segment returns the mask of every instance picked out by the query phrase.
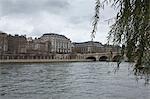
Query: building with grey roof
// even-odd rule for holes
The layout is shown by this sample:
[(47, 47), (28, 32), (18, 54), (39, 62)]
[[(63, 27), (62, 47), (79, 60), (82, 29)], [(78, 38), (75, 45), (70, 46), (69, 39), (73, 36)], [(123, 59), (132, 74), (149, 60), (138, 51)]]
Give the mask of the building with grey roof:
[(40, 37), (41, 42), (48, 42), (48, 44), (47, 48), (49, 52), (56, 53), (70, 53), (71, 51), (71, 40), (68, 38), (66, 36), (53, 33), (46, 33), (45, 35), (44, 33), (42, 37)]

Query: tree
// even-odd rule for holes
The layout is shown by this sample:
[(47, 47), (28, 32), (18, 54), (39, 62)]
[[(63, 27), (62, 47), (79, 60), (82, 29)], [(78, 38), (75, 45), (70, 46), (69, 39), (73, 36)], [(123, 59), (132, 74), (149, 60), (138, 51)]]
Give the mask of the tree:
[(136, 61), (135, 69), (143, 66), (150, 66), (150, 0), (105, 0), (102, 2), (99, 1), (101, 0), (96, 0), (95, 13), (93, 22), (93, 26), (92, 35), (94, 35), (96, 31), (97, 26), (99, 19), (99, 11), (101, 6), (103, 8), (105, 4), (109, 2), (113, 2), (113, 6), (114, 6), (119, 9), (118, 13), (117, 14), (115, 23), (113, 24), (109, 33), (108, 39), (112, 41), (117, 44), (121, 44), (126, 46), (125, 47), (126, 55), (129, 61), (137, 60)]

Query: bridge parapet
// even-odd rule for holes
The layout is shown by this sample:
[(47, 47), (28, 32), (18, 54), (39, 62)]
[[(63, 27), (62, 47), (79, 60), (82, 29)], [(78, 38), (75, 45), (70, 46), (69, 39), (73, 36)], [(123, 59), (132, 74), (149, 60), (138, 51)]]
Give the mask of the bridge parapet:
[(80, 57), (82, 59), (87, 59), (91, 58), (94, 59), (95, 57), (96, 61), (102, 60), (111, 61), (112, 61), (114, 57), (117, 57), (121, 55), (121, 53), (115, 52), (111, 52), (113, 53), (107, 52), (109, 53), (93, 53), (81, 54), (77, 54), (78, 59)]

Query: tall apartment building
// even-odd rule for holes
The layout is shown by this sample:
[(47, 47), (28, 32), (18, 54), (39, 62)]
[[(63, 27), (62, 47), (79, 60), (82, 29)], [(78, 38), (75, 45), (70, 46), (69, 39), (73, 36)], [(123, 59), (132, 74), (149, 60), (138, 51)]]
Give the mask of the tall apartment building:
[(26, 49), (27, 41), (25, 36), (21, 36), (17, 35), (13, 36), (12, 35), (8, 35), (7, 37), (8, 41), (8, 53), (11, 54), (22, 54), (26, 53)]
[(0, 32), (0, 54), (3, 54), (7, 52), (8, 50), (8, 45), (7, 34), (1, 31)]
[(48, 34), (43, 34), (42, 38), (41, 36), (40, 38), (41, 42), (46, 42), (47, 44), (46, 49), (51, 53), (70, 53), (71, 51), (71, 47), (72, 43), (71, 45), (71, 40), (66, 37), (63, 35), (56, 34), (52, 33), (46, 33)]

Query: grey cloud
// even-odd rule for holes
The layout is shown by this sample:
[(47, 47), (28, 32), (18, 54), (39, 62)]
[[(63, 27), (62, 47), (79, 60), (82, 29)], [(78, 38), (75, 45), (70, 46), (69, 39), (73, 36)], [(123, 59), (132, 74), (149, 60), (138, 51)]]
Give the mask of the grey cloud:
[(46, 2), (47, 6), (51, 5), (51, 6), (59, 8), (64, 8), (68, 7), (69, 3), (68, 4), (67, 0), (50, 0)]
[(78, 25), (76, 24), (86, 23), (90, 21), (91, 17), (92, 16), (89, 15), (85, 16), (76, 16), (70, 17), (69, 21), (73, 24), (75, 24)]
[(0, 4), (1, 8), (0, 8), (2, 12), (1, 13), (2, 15), (13, 14), (29, 14), (38, 12), (42, 11), (46, 11), (50, 13), (58, 13), (63, 10), (68, 8), (69, 4), (67, 1), (68, 0), (0, 0)]
[[(0, 29), (3, 31), (13, 34), (19, 33), (25, 35), (23, 34), (27, 34), (27, 36), (37, 37), (41, 36), (42, 33), (49, 32), (53, 32), (57, 33), (64, 34), (68, 37), (73, 41), (79, 41), (90, 40), (90, 34), (92, 26), (92, 18), (94, 14), (94, 8), (95, 0), (0, 0)], [(99, 38), (105, 38), (107, 34), (106, 34), (109, 30), (109, 28), (107, 24), (108, 23), (103, 20), (105, 20), (112, 17), (114, 12), (113, 11), (106, 8), (104, 12), (102, 9), (100, 14), (102, 18), (101, 18), (98, 26), (98, 30), (96, 36), (97, 38), (94, 39), (99, 40), (101, 39)], [(105, 43), (106, 40), (101, 41)], [(79, 36), (81, 37), (83, 38), (79, 38)]]

